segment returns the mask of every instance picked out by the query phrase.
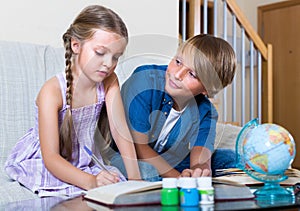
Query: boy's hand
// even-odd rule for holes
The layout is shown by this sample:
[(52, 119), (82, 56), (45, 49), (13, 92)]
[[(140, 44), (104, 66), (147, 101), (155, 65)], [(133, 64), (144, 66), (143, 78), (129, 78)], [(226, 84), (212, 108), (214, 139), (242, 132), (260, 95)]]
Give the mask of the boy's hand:
[(196, 169), (184, 169), (181, 174), (180, 177), (196, 177), (207, 176), (211, 176), (211, 171), (208, 169), (194, 168)]
[(161, 175), (163, 177), (179, 177), (180, 176), (180, 172), (173, 168), (171, 169), (167, 172)]

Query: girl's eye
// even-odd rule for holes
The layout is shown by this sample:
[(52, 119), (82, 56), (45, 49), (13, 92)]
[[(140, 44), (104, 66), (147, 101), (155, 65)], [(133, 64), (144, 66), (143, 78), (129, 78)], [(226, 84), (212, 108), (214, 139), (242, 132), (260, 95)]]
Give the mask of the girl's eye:
[(113, 56), (113, 60), (116, 61), (120, 60), (119, 59), (119, 56)]
[(97, 51), (95, 51), (96, 55), (101, 56), (103, 56), (105, 53)]

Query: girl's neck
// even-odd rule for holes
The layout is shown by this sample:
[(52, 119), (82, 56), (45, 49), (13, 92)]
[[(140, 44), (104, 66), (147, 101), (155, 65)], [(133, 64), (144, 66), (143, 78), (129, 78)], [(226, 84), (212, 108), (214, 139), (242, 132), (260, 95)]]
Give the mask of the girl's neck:
[(79, 76), (75, 74), (74, 73), (73, 86), (73, 108), (77, 108), (82, 107), (89, 105), (95, 104), (97, 101), (97, 85), (96, 83), (92, 83), (82, 72)]
[(76, 87), (75, 88), (73, 94), (73, 108), (77, 108), (86, 106), (94, 104), (97, 102), (97, 87), (95, 86), (94, 88), (86, 89), (82, 89), (82, 88), (78, 86)]

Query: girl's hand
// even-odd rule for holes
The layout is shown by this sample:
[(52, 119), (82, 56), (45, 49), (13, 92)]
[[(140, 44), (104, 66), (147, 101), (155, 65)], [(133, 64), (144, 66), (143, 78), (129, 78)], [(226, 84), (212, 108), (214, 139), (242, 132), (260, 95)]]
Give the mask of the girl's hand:
[(194, 177), (209, 176), (211, 175), (211, 171), (208, 169), (194, 168), (196, 169), (184, 169), (181, 174), (180, 177)]
[(117, 173), (110, 171), (102, 170), (96, 177), (96, 183), (97, 187), (110, 184), (116, 183), (120, 181), (119, 175)]

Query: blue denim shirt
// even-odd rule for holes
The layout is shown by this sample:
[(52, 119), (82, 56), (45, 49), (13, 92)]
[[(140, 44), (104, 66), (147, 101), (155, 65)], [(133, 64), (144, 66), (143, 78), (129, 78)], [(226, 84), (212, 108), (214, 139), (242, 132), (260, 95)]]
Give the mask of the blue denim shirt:
[[(137, 68), (133, 73), (126, 81), (123, 85), (121, 90), (127, 121), (130, 129), (146, 134), (149, 139), (149, 146), (154, 147), (163, 126), (170, 112), (174, 102), (170, 95), (165, 92), (165, 76), (167, 65), (145, 65)], [(186, 168), (190, 168), (189, 154), (193, 146), (202, 146), (207, 148), (212, 152), (214, 149), (214, 142), (216, 130), (216, 124), (218, 117), (217, 111), (207, 97), (201, 94), (189, 101), (188, 105), (170, 132), (167, 143), (164, 147), (163, 151), (159, 153), (171, 166), (180, 171)]]

